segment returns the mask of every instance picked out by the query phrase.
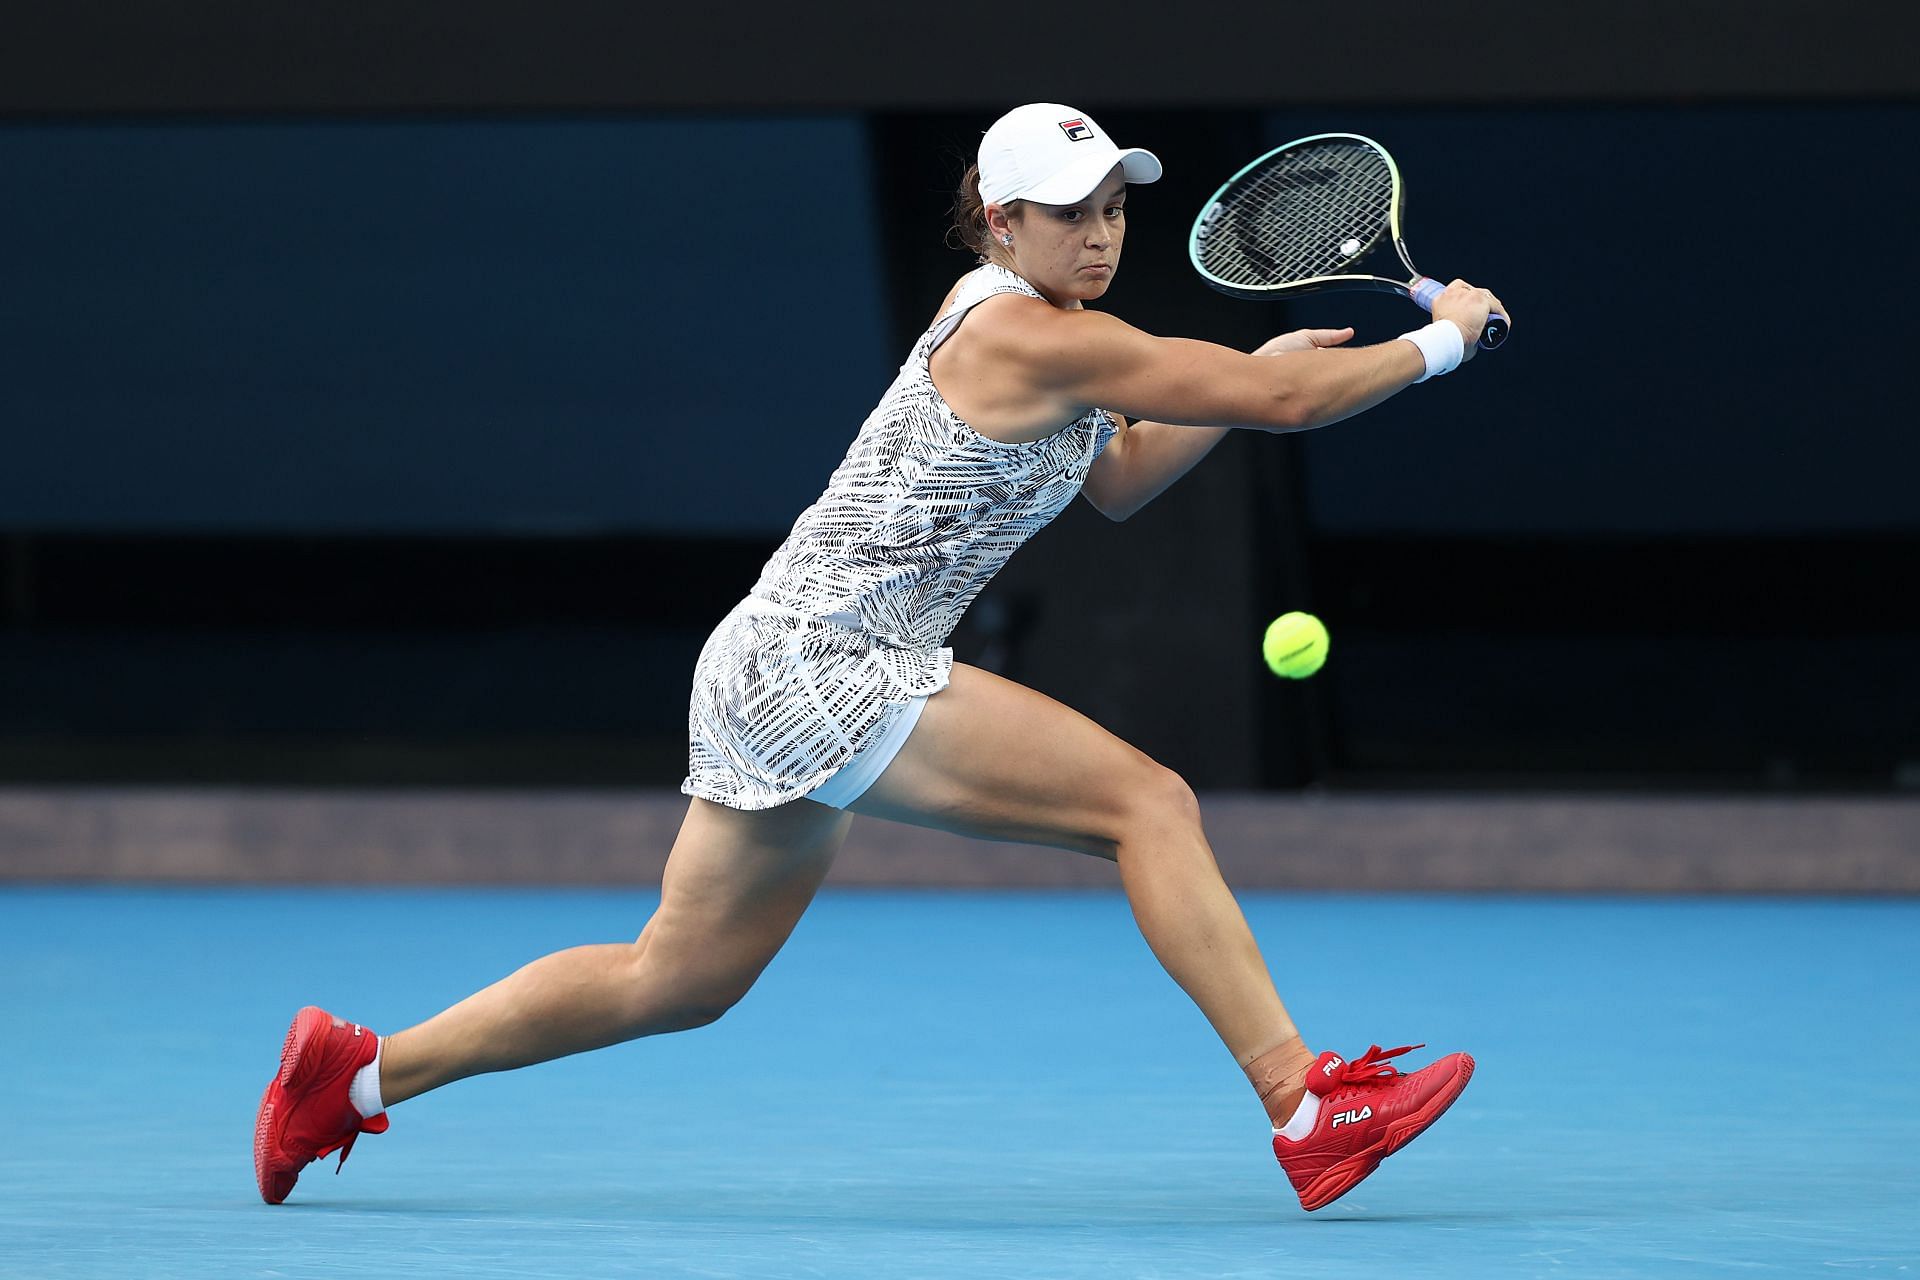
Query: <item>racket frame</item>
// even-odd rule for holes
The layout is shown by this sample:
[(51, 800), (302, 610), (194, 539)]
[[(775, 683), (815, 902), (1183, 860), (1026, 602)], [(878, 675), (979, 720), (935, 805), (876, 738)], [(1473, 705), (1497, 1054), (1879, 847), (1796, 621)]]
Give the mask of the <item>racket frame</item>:
[[(1411, 299), (1424, 277), (1412, 263), (1402, 235), (1401, 220), (1404, 189), (1400, 171), (1390, 152), (1375, 140), (1360, 134), (1336, 132), (1312, 135), (1290, 141), (1259, 156), (1229, 177), (1202, 206), (1189, 235), (1189, 261), (1209, 286), (1225, 294), (1256, 301), (1329, 291), (1353, 291), (1392, 292)], [(1372, 148), (1386, 162), (1391, 178), (1387, 234), (1397, 256), (1411, 278), (1404, 281), (1365, 273), (1324, 275), (1266, 285), (1251, 286), (1226, 282), (1206, 269), (1201, 262), (1200, 245), (1208, 218), (1219, 208), (1220, 197), (1248, 174), (1284, 152), (1322, 141), (1356, 142)], [(1352, 257), (1357, 258), (1373, 251), (1379, 242), (1377, 237)]]
[[(1388, 150), (1372, 138), (1353, 133), (1337, 132), (1305, 136), (1274, 148), (1241, 168), (1216, 190), (1197, 215), (1189, 236), (1189, 261), (1209, 286), (1230, 296), (1259, 301), (1334, 291), (1392, 292), (1409, 299), (1430, 313), (1446, 286), (1424, 275), (1413, 264), (1400, 230), (1405, 188), (1398, 165)], [(1401, 280), (1364, 273), (1341, 273), (1253, 286), (1227, 282), (1208, 270), (1201, 262), (1201, 243), (1220, 207), (1220, 198), (1249, 173), (1287, 151), (1324, 141), (1358, 143), (1370, 148), (1386, 163), (1390, 177), (1387, 236), (1410, 279)], [(1506, 316), (1491, 311), (1478, 343), (1482, 349), (1495, 349), (1505, 341), (1509, 326)], [(1351, 260), (1374, 254), (1380, 242), (1377, 236), (1351, 256)]]

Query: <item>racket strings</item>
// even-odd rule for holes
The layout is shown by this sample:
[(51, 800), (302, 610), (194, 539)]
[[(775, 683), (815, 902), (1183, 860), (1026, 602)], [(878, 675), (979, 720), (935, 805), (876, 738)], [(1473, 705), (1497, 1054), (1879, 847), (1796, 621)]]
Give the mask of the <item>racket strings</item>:
[(1394, 189), (1392, 169), (1376, 149), (1356, 143), (1322, 143), (1287, 150), (1222, 197), (1199, 254), (1201, 266), (1227, 284), (1255, 287), (1339, 273), (1378, 246), (1390, 230)]

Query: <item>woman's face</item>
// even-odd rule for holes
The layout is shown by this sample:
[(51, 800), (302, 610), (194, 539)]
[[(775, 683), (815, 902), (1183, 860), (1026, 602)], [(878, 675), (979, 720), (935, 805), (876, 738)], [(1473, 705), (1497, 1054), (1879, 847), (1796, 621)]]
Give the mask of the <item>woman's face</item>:
[(1117, 164), (1090, 196), (1078, 204), (1061, 206), (1019, 201), (1010, 217), (998, 205), (989, 209), (989, 224), (996, 236), (1010, 232), (1014, 242), (1009, 246), (997, 246), (996, 260), (1003, 259), (1056, 306), (1072, 308), (1104, 295), (1117, 269), (1125, 232), (1126, 183)]

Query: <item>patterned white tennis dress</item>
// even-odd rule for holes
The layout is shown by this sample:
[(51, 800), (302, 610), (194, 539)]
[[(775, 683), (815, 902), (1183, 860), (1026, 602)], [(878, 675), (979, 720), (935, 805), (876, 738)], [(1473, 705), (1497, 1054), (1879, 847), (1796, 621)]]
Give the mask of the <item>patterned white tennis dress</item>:
[(759, 811), (808, 795), (856, 757), (912, 700), (946, 688), (953, 658), (945, 644), (966, 608), (1019, 546), (1066, 508), (1118, 426), (1097, 408), (1048, 438), (1018, 445), (979, 435), (953, 412), (930, 380), (928, 359), (978, 302), (1006, 292), (1042, 296), (1018, 274), (989, 264), (965, 276), (950, 308), (922, 335), (817, 501), (804, 511), (749, 593), (714, 629), (696, 665), (689, 713), (690, 769), (681, 791), (738, 809)]

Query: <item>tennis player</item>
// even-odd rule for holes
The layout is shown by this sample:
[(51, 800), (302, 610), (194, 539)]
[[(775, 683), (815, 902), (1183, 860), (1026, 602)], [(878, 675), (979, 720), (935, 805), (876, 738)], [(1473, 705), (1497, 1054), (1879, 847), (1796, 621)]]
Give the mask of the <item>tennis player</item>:
[(690, 711), (689, 809), (664, 871), (660, 906), (634, 942), (576, 947), (543, 957), (417, 1026), (383, 1037), (310, 1006), (296, 1016), (257, 1115), (254, 1164), (262, 1197), (281, 1203), (307, 1164), (388, 1128), (387, 1108), (457, 1080), (714, 1022), (745, 994), (788, 937), (830, 868), (856, 813), (985, 838), (1053, 846), (1115, 861), (1141, 934), (1246, 1072), (1273, 1125), (1273, 1148), (1307, 1210), (1331, 1203), (1437, 1118), (1469, 1082), (1473, 1060), (1460, 1052), (1403, 1075), (1377, 1045), (1356, 1060), (1310, 1049), (1287, 1012), (1210, 850), (1194, 793), (1175, 773), (1060, 702), (954, 658), (944, 645), (969, 603), (1022, 543), (1080, 493), (1115, 521), (1135, 513), (1198, 463), (1230, 428), (1289, 433), (1336, 423), (1469, 359), (1495, 297), (1456, 280), (1433, 307), (1433, 323), (1380, 346), (1348, 348), (1352, 329), (1295, 331), (1249, 354), (1198, 341), (1152, 336), (1084, 305), (1106, 294), (1122, 261), (1128, 185), (1157, 181), (1163, 166), (1149, 151), (1118, 148), (1086, 113), (1044, 102), (1016, 108), (988, 128), (958, 199), (957, 231), (981, 264), (958, 281), (816, 500), (706, 644), (695, 669)]

